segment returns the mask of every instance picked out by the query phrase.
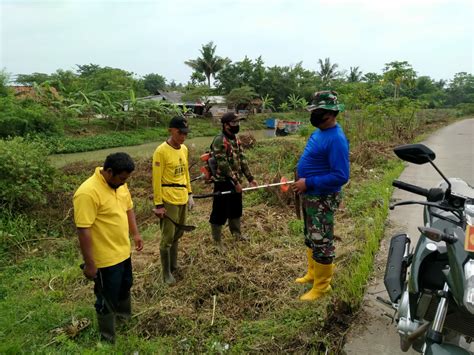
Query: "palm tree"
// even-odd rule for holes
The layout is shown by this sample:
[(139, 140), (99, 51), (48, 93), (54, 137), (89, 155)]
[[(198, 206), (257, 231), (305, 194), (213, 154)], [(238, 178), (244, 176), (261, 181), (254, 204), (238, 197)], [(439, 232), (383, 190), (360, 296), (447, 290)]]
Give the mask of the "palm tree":
[(408, 87), (412, 87), (414, 85), (416, 77), (416, 73), (410, 64), (406, 61), (393, 61), (395, 62), (385, 63), (386, 67), (384, 68), (384, 72), (383, 76), (385, 80), (393, 84), (394, 86), (394, 97), (396, 100), (400, 95), (400, 91), (403, 84)]
[(338, 66), (338, 64), (331, 64), (330, 59), (331, 58), (325, 58), (324, 63), (321, 58), (318, 61), (320, 68), (320, 70), (316, 73), (321, 77), (323, 84), (325, 86), (329, 85), (331, 81), (337, 78), (340, 74), (337, 70)]
[(359, 66), (355, 66), (357, 67), (350, 67), (350, 71), (348, 76), (347, 77), (348, 82), (352, 82), (352, 83), (361, 81), (362, 73), (363, 75), (362, 71), (359, 70)]
[(216, 73), (220, 71), (226, 65), (230, 63), (230, 59), (220, 57), (215, 55), (216, 46), (215, 46), (212, 41), (202, 46), (201, 52), (201, 56), (196, 59), (185, 61), (185, 64), (192, 68), (197, 72), (202, 73), (206, 76), (208, 85), (210, 88), (210, 79), (211, 75), (215, 78)]

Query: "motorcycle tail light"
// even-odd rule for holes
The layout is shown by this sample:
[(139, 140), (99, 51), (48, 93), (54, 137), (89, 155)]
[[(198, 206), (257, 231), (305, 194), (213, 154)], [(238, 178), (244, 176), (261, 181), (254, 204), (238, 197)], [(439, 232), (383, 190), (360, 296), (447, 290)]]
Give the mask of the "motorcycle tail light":
[(474, 260), (469, 260), (464, 266), (465, 283), (465, 287), (463, 301), (464, 305), (468, 311), (472, 314), (474, 314)]

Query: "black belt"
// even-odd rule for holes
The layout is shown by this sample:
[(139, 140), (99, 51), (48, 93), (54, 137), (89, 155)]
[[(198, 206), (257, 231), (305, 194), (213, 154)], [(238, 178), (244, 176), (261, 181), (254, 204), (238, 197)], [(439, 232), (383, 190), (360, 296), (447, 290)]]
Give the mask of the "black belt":
[(180, 187), (187, 188), (187, 186), (182, 184), (162, 184), (162, 187)]

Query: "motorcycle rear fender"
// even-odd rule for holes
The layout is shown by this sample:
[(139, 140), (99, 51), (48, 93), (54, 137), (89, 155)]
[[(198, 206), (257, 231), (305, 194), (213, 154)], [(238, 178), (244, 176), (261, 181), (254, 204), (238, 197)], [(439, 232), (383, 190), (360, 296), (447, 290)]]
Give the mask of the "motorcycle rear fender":
[(402, 294), (406, 277), (408, 262), (406, 256), (410, 241), (410, 240), (406, 234), (400, 234), (391, 238), (384, 279), (384, 284), (388, 294), (392, 303), (396, 303), (400, 298)]

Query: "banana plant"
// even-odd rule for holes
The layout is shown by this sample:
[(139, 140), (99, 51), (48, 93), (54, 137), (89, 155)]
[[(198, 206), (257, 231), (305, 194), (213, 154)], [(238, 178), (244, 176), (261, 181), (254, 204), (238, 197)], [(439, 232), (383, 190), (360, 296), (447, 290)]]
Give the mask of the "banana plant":
[(284, 102), (279, 105), (279, 109), (284, 112), (285, 112), (289, 111), (290, 107), (288, 103), (289, 102)]
[(90, 123), (90, 117), (97, 113), (102, 114), (102, 107), (101, 103), (95, 100), (91, 99), (92, 94), (86, 95), (84, 92), (80, 91), (76, 95), (82, 101), (71, 105), (67, 107), (73, 110), (81, 116), (86, 116), (88, 124)]
[(304, 98), (300, 98), (299, 96), (294, 94), (290, 94), (288, 97), (288, 100), (290, 105), (293, 110), (299, 110), (304, 109), (307, 105), (308, 104), (306, 100)]
[(264, 111), (267, 109), (275, 110), (274, 109), (274, 99), (267, 94), (267, 95), (261, 97), (262, 105), (262, 111)]

